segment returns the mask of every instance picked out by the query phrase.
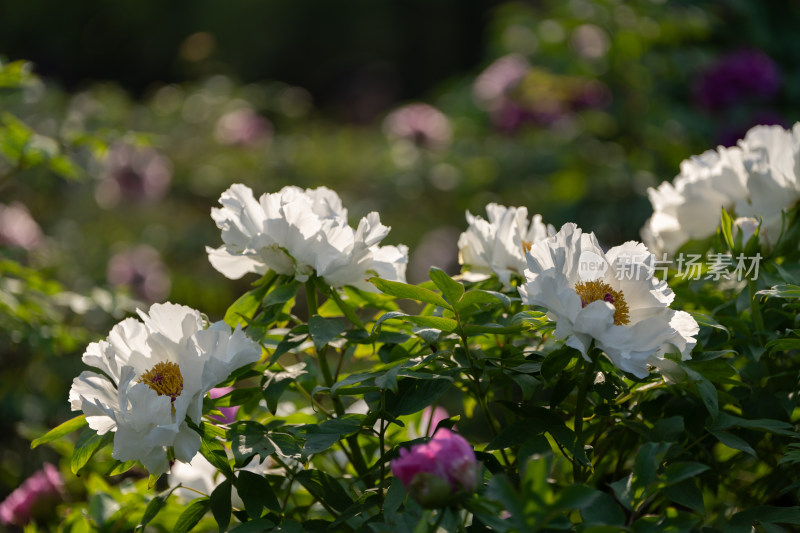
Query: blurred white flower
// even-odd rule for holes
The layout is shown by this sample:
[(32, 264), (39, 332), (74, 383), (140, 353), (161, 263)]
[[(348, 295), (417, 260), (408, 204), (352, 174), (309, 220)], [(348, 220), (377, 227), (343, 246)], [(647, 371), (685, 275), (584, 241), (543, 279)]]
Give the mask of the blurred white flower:
[[(186, 502), (202, 497), (202, 493), (209, 496), (214, 490), (225, 478), (204, 456), (198, 454), (188, 463), (177, 463), (171, 468), (168, 479), (168, 485), (172, 487), (181, 484), (181, 488), (176, 489), (175, 493), (182, 500)], [(268, 471), (269, 458), (261, 462), (256, 459), (240, 470), (252, 472), (263, 476)], [(234, 485), (231, 489), (231, 502), (234, 507), (243, 508), (244, 504)]]
[(800, 200), (800, 122), (791, 131), (778, 126), (757, 126), (751, 129), (735, 148), (720, 147), (714, 151), (708, 151), (681, 163), (681, 173), (672, 183), (664, 182), (656, 189), (649, 188), (648, 192), (654, 212), (642, 230), (643, 241), (653, 250), (673, 254), (689, 240), (706, 238), (714, 234), (720, 221), (721, 208), (735, 212), (736, 216), (764, 220), (760, 230), (763, 235), (779, 236), (782, 228), (782, 213), (791, 208)]
[(214, 129), (214, 138), (222, 145), (253, 146), (272, 137), (273, 127), (270, 121), (260, 115), (250, 108), (240, 108), (226, 113), (219, 118)]
[(541, 220), (541, 215), (534, 215), (529, 224), (527, 207), (507, 207), (493, 203), (486, 205), (488, 221), (467, 211), (466, 216), (469, 226), (467, 230), (461, 234), (458, 240), (459, 260), (465, 270), (463, 278), (473, 282), (486, 279), (494, 273), (506, 288), (511, 287), (511, 276), (521, 276), (526, 266), (525, 253), (533, 244), (554, 234), (555, 230), (552, 225), (545, 225)]
[(161, 474), (169, 469), (168, 449), (173, 449), (175, 458), (183, 462), (190, 462), (200, 448), (200, 437), (184, 421), (187, 416), (195, 423), (200, 423), (203, 396), (236, 369), (259, 360), (262, 349), (238, 327), (233, 331), (223, 322), (217, 322), (206, 328), (199, 312), (184, 306), (167, 303), (153, 305), (147, 314), (139, 310), (140, 321), (129, 317), (113, 327), (107, 339), (90, 344), (83, 356), (83, 362), (104, 372), (83, 371), (73, 382), (69, 396), (72, 410), (82, 410), (90, 427), (100, 434), (115, 431), (112, 456), (120, 461), (139, 460), (151, 474)]
[(697, 323), (688, 313), (669, 309), (674, 294), (665, 282), (653, 277), (654, 257), (643, 244), (631, 241), (603, 253), (593, 233), (585, 234), (573, 223), (564, 225), (556, 235), (533, 245), (527, 257), (526, 284), (519, 288), (524, 304), (544, 307), (556, 326), (554, 336), (582, 353), (586, 358), (592, 342), (606, 353), (617, 368), (643, 378), (649, 374), (649, 367), (666, 353), (678, 352), (684, 360), (689, 358), (696, 341), (694, 337), (699, 329)]
[(216, 249), (206, 248), (211, 264), (226, 277), (236, 280), (249, 272), (264, 274), (270, 269), (279, 274), (293, 275), (297, 280), (305, 282), (314, 272), (334, 288), (349, 285), (368, 290), (375, 290), (366, 280), (371, 275), (377, 275), (385, 279), (404, 281), (408, 254), (407, 246), (377, 246), (391, 229), (381, 224), (377, 213), (373, 212), (362, 218), (355, 230), (347, 224), (347, 212), (336, 193), (324, 187), (303, 190), (289, 185), (276, 193), (264, 194), (257, 201), (249, 187), (236, 183), (221, 195), (220, 202), (223, 207), (212, 209), (212, 217), (222, 232), (223, 246)]

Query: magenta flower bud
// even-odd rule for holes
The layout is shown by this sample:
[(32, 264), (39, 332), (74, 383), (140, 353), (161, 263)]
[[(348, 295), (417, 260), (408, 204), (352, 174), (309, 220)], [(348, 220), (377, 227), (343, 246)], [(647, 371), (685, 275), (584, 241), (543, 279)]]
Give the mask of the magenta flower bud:
[(392, 472), (403, 484), (406, 489), (416, 501), (426, 508), (440, 507), (453, 501), (456, 497), (473, 492), (477, 485), (477, 462), (474, 452), (469, 444), (463, 437), (446, 429), (440, 429), (428, 443), (417, 445), (409, 449), (401, 449), (399, 457), (391, 462)]
[[(209, 416), (209, 418), (223, 424), (232, 424), (236, 419), (236, 415), (238, 411), (238, 406), (231, 407), (223, 407), (217, 408), (223, 416), (221, 417), (214, 415)], [(234, 390), (234, 387), (221, 387), (217, 388), (212, 388), (209, 392), (210, 399), (216, 399)]]

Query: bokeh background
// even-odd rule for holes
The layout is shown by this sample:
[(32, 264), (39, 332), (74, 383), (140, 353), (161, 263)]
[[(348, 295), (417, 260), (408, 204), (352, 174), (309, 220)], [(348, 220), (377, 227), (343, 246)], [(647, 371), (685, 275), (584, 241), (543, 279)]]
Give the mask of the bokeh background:
[(793, 124), (800, 116), (800, 50), (795, 33), (800, 24), (800, 1), (543, 0), (527, 2), (429, 0), (256, 2), (74, 0), (66, 3), (31, 0), (0, 2), (0, 332), (0, 500), (45, 462), (59, 460), (53, 449), (29, 450), (29, 438), (70, 417), (66, 397), (87, 342), (106, 336), (111, 325), (138, 306), (168, 300), (199, 308), (215, 321), (252, 280), (228, 281), (210, 267), (203, 247), (220, 245), (220, 235), (209, 215), (221, 192), (237, 181), (250, 185), (258, 195), (290, 184), (305, 187), (329, 186), (341, 195), (353, 222), (373, 209), (392, 230), (384, 244), (406, 243), (411, 249), (409, 280), (420, 282), (431, 264), (457, 272), (457, 237), (465, 227), (464, 211), (482, 215), (488, 201), (526, 207), (556, 227), (572, 220), (610, 246), (639, 236), (639, 229), (651, 212), (646, 190), (678, 174), (680, 161), (719, 144), (732, 145), (753, 124)]

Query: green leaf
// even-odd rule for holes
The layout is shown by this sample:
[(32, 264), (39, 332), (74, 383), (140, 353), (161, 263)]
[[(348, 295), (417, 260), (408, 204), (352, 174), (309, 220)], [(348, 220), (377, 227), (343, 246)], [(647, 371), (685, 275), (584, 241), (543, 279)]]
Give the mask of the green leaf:
[(297, 364), (285, 367), (285, 371), (277, 372), (265, 371), (266, 382), (263, 387), (262, 393), (268, 408), (272, 414), (276, 413), (278, 402), (283, 392), (288, 386), (296, 381), (298, 377), (307, 373), (305, 369), (307, 363), (299, 363)]
[(211, 503), (209, 498), (203, 498), (195, 500), (182, 512), (172, 530), (175, 533), (186, 533), (192, 529), (203, 517), (210, 508)]
[(672, 501), (693, 510), (702, 515), (705, 513), (704, 501), (702, 492), (698, 489), (693, 479), (685, 479), (678, 483), (668, 486), (664, 488), (664, 495)]
[(755, 294), (788, 299), (796, 299), (800, 298), (800, 286), (789, 284), (779, 284), (768, 289), (764, 289), (756, 292)]
[(71, 471), (77, 475), (78, 473), (95, 453), (113, 441), (114, 433), (108, 432), (103, 435), (99, 435), (93, 430), (87, 427), (81, 434), (75, 446), (71, 459)]
[(117, 461), (114, 467), (108, 472), (107, 476), (112, 476), (119, 475), (126, 472), (138, 464), (138, 461), (134, 460), (122, 462)]
[(623, 526), (626, 518), (625, 514), (611, 495), (599, 491), (595, 500), (581, 509), (581, 515), (587, 525), (600, 525)]
[(262, 304), (264, 308), (270, 307), (279, 304), (283, 304), (289, 301), (296, 296), (297, 293), (301, 284), (295, 281), (289, 283), (277, 286), (271, 291), (267, 295)]
[(731, 336), (730, 330), (712, 318), (704, 314), (692, 311), (689, 311), (689, 313), (695, 320), (700, 326), (704, 326), (709, 327), (720, 330), (725, 333), (729, 340)]
[(166, 503), (167, 498), (171, 495), (173, 491), (182, 486), (179, 484), (159, 494), (152, 498), (145, 509), (145, 511), (139, 523), (136, 527), (136, 529), (142, 528), (148, 524), (160, 511)]
[(442, 292), (443, 297), (453, 306), (457, 306), (456, 305), (464, 294), (465, 290), (462, 284), (454, 280), (442, 270), (432, 266), (429, 272), (429, 277)]
[(421, 287), (394, 281), (384, 280), (380, 278), (374, 277), (368, 280), (384, 293), (400, 298), (404, 298), (432, 304), (447, 309), (453, 309), (451, 305), (441, 296), (435, 292)]
[(433, 328), (450, 333), (456, 330), (458, 326), (457, 321), (449, 318), (432, 316), (415, 316), (396, 311), (392, 311), (382, 315), (375, 323), (373, 327), (373, 332), (382, 323), (387, 320), (398, 318), (419, 326)]
[(730, 251), (735, 249), (735, 243), (732, 232), (733, 220), (723, 207), (721, 210), (721, 220), (720, 224), (719, 229), (722, 234), (724, 241)]
[(263, 285), (247, 292), (236, 300), (227, 310), (224, 316), (224, 321), (233, 328), (238, 325), (247, 326), (257, 312), (266, 293), (270, 287), (269, 285)]
[(718, 394), (716, 388), (711, 382), (702, 375), (684, 363), (680, 363), (681, 368), (685, 371), (688, 377), (696, 386), (697, 392), (710, 415), (714, 420), (719, 415)]
[(261, 533), (267, 531), (274, 531), (275, 523), (267, 519), (261, 518), (261, 519), (249, 521), (238, 525), (229, 531), (229, 533)]
[(318, 315), (314, 315), (309, 318), (308, 325), (309, 331), (316, 349), (320, 350), (345, 330), (345, 325), (341, 320), (334, 318), (325, 318)]
[(718, 439), (721, 443), (730, 448), (742, 451), (756, 457), (756, 452), (746, 441), (737, 436), (724, 431), (716, 431), (708, 430), (712, 435)]
[(52, 429), (42, 436), (35, 439), (31, 442), (31, 449), (35, 448), (42, 444), (50, 442), (60, 438), (70, 433), (87, 425), (88, 424), (85, 418), (85, 415), (81, 414), (71, 419), (66, 421)]
[(252, 519), (256, 519), (260, 518), (263, 506), (277, 513), (281, 512), (280, 504), (268, 480), (264, 476), (245, 470), (239, 470), (236, 482), (236, 488), (245, 506), (246, 511)]
[(232, 509), (231, 498), (231, 484), (229, 480), (225, 480), (216, 487), (210, 496), (210, 507), (213, 515), (218, 525), (220, 533), (224, 532), (227, 528), (230, 522)]
[(658, 469), (666, 453), (671, 445), (670, 443), (657, 443), (649, 442), (642, 445), (639, 450), (634, 466), (633, 471), (635, 475), (634, 480), (634, 487), (646, 488), (658, 478)]
[(305, 487), (317, 500), (323, 501), (332, 508), (338, 511), (343, 511), (353, 504), (353, 501), (336, 479), (329, 475), (317, 470), (304, 470), (297, 473), (295, 480)]
[(283, 355), (306, 341), (308, 337), (308, 325), (303, 324), (293, 328), (290, 332), (289, 331), (278, 344), (271, 356), (268, 364), (271, 365)]
[(709, 466), (701, 463), (691, 462), (675, 462), (666, 467), (663, 474), (663, 479), (669, 484), (675, 484), (687, 479), (692, 478), (709, 469)]
[(452, 380), (439, 376), (434, 379), (423, 380), (419, 379), (403, 379), (398, 382), (398, 393), (386, 392), (386, 409), (392, 416), (396, 417), (415, 413), (436, 402), (452, 385)]
[(498, 303), (502, 304), (506, 308), (510, 307), (511, 301), (508, 296), (499, 292), (476, 289), (465, 292), (456, 306), (456, 309), (460, 312), (472, 305), (481, 305), (479, 304), (495, 305)]
[(567, 346), (563, 346), (551, 352), (550, 352), (542, 363), (541, 371), (542, 375), (545, 379), (550, 380), (560, 376), (562, 372), (576, 355), (580, 357), (579, 351)]
[(203, 456), (215, 467), (224, 474), (227, 478), (231, 478), (233, 474), (225, 449), (221, 442), (205, 433), (202, 436), (200, 451)]
[(303, 455), (307, 457), (314, 454), (317, 454), (330, 448), (337, 442), (361, 430), (364, 416), (360, 414), (346, 414), (341, 417), (324, 421), (320, 424), (309, 424), (298, 427), (301, 431), (301, 436), (306, 439), (303, 449)]
[(792, 424), (782, 421), (770, 419), (746, 419), (724, 412), (720, 412), (719, 416), (716, 420), (713, 429), (725, 429), (732, 426), (750, 429), (756, 429), (766, 433), (773, 433), (791, 437), (796, 437)]

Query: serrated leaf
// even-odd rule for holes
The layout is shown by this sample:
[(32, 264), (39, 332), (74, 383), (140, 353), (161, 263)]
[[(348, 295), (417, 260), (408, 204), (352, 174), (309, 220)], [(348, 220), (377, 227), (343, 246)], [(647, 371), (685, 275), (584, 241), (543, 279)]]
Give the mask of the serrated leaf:
[(186, 533), (192, 529), (203, 517), (210, 508), (211, 503), (209, 498), (203, 498), (195, 500), (182, 512), (173, 528), (173, 533)]
[(72, 473), (77, 475), (81, 468), (83, 468), (93, 455), (98, 451), (113, 441), (114, 433), (110, 432), (103, 435), (99, 435), (93, 430), (87, 427), (81, 434), (74, 448), (70, 464)]
[(42, 444), (50, 442), (60, 438), (70, 433), (87, 425), (88, 424), (85, 418), (85, 415), (81, 414), (71, 419), (66, 421), (52, 429), (42, 436), (35, 439), (31, 442), (31, 449), (35, 448)]
[(409, 299), (432, 304), (452, 310), (452, 306), (441, 296), (435, 292), (421, 287), (394, 281), (385, 280), (377, 277), (373, 277), (368, 280), (376, 286), (381, 292), (400, 298)]
[(429, 271), (429, 277), (442, 292), (442, 296), (453, 306), (457, 306), (456, 305), (464, 294), (465, 290), (464, 286), (460, 283), (454, 280), (442, 270), (432, 266)]

